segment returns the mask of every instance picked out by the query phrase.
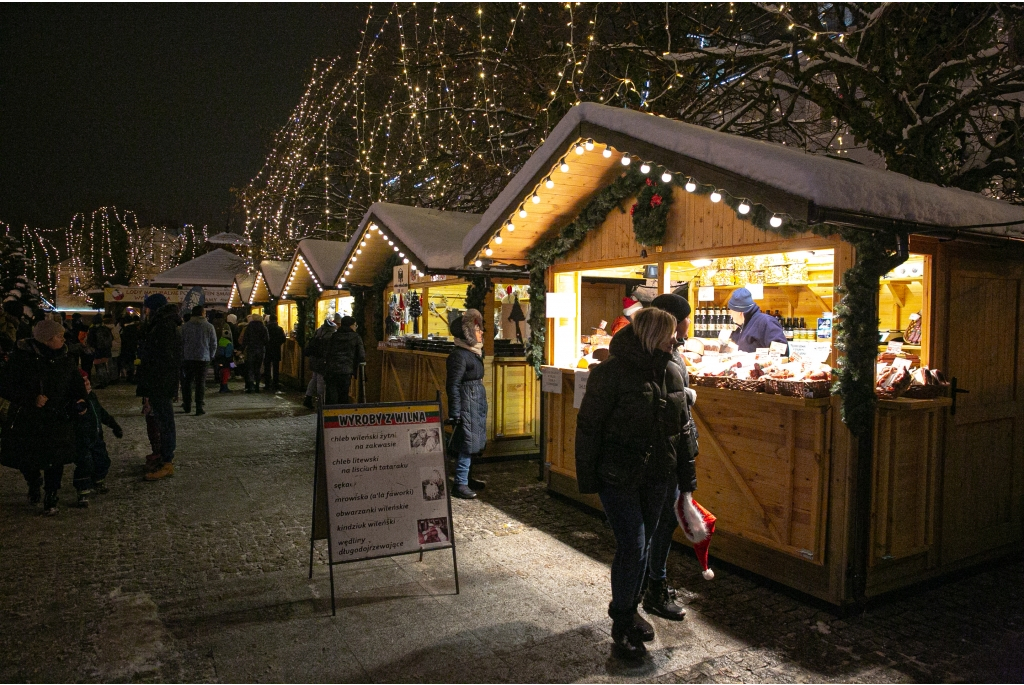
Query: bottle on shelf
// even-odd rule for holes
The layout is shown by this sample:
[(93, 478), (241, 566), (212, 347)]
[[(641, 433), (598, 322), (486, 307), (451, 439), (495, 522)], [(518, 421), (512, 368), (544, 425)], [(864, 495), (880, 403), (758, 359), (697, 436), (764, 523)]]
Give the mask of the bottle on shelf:
[(695, 313), (693, 322), (694, 326), (694, 337), (700, 338), (704, 337), (704, 308), (698, 308)]

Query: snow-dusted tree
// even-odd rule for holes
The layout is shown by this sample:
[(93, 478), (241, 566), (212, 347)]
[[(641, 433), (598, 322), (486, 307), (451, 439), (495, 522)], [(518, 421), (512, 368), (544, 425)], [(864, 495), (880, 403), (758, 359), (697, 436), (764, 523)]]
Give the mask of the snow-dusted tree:
[(400, 4), (369, 8), (358, 54), (317, 63), (305, 93), (279, 134), (262, 170), (241, 194), (255, 261), (266, 255), (283, 259), (303, 236), (345, 238), (373, 201), (383, 200), (466, 211), (482, 211), (567, 110), (582, 100), (642, 110), (725, 131), (873, 163), (930, 182), (992, 193), (1011, 201), (1022, 201), (1022, 108), (1024, 88), (1024, 10), (1020, 4), (856, 3), (754, 4), (734, 3)]
[(19, 240), (9, 236), (0, 236), (0, 290), (3, 294), (4, 309), (8, 310), (10, 301), (20, 305), (21, 315), (31, 321), (35, 319), (40, 310), (41, 301), (37, 284), (27, 275), (28, 271), (25, 252)]

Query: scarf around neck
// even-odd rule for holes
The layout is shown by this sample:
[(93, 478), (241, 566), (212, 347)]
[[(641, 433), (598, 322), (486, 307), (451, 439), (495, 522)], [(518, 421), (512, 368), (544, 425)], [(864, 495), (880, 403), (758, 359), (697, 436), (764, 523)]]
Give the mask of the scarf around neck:
[(457, 346), (470, 351), (474, 353), (482, 358), (482, 349), (483, 345), (482, 342), (473, 344), (456, 337), (453, 342)]

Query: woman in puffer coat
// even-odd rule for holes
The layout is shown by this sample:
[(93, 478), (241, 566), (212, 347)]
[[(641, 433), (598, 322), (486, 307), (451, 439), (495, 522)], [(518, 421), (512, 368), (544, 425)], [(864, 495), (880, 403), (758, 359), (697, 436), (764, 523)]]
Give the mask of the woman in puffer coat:
[(479, 311), (469, 308), (464, 314), (451, 322), (450, 329), (456, 346), (446, 360), (446, 389), (448, 401), (448, 421), (455, 426), (451, 452), (456, 453), (455, 486), (451, 494), (464, 499), (476, 498), (476, 490), (482, 490), (486, 483), (469, 477), (472, 458), (483, 452), (486, 444), (486, 429), (487, 401), (482, 380), (484, 376), (483, 353), (483, 318)]
[(611, 342), (609, 359), (590, 371), (586, 392), (577, 417), (576, 456), (577, 481), (581, 493), (598, 493), (618, 545), (611, 570), (612, 599), (609, 608), (616, 651), (622, 658), (639, 659), (647, 652), (643, 642), (653, 639), (655, 630), (637, 612), (652, 539), (667, 499), (675, 492), (677, 459), (686, 413), (686, 395), (683, 375), (671, 354), (677, 323), (671, 314), (653, 307), (637, 313), (632, 324), (618, 332)]
[(64, 465), (75, 461), (76, 451), (72, 413), (77, 402), (86, 398), (84, 381), (77, 368), (77, 359), (70, 354), (64, 340), (64, 327), (57, 322), (47, 319), (36, 324), (33, 329), (33, 337), (19, 340), (0, 378), (0, 396), (11, 402), (0, 438), (0, 463), (20, 470), (27, 482), (29, 502), (35, 504), (41, 500), (40, 485), (45, 488), (44, 513), (51, 516), (57, 513), (58, 496)]

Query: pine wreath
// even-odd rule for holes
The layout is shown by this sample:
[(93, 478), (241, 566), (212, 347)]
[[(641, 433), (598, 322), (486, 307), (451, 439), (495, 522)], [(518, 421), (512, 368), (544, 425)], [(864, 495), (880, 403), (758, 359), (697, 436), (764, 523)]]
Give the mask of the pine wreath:
[(662, 244), (666, 230), (668, 214), (673, 201), (673, 185), (671, 181), (666, 183), (648, 176), (637, 194), (637, 200), (630, 209), (635, 237), (639, 244), (648, 247)]

